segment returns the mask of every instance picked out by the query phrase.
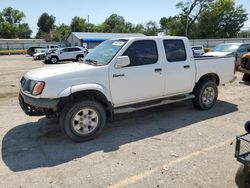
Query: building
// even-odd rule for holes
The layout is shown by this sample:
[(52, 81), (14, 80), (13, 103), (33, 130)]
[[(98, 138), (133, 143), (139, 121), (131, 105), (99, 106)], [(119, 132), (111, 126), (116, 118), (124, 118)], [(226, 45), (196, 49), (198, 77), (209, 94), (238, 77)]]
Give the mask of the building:
[(146, 36), (142, 34), (123, 33), (101, 33), (83, 32), (72, 32), (69, 36), (66, 41), (66, 45), (69, 46), (83, 46), (89, 48), (87, 49), (91, 49), (95, 47), (105, 40), (116, 38), (133, 37), (137, 37)]

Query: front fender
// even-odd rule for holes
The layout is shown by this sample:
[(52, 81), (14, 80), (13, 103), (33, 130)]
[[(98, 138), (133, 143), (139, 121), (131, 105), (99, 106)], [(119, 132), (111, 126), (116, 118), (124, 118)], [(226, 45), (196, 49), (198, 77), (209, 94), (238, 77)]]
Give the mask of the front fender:
[(109, 92), (106, 88), (101, 85), (93, 83), (91, 84), (85, 84), (75, 85), (68, 88), (63, 91), (59, 94), (59, 97), (67, 97), (72, 94), (78, 92), (82, 91), (93, 90), (101, 92), (103, 94), (104, 94), (108, 101), (111, 101), (110, 93)]

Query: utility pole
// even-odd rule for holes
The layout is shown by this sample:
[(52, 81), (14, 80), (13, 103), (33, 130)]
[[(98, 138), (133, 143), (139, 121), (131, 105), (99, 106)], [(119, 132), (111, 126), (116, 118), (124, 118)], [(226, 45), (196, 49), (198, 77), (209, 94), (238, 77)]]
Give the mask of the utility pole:
[(89, 32), (89, 19), (90, 19), (88, 14), (87, 19), (87, 32)]

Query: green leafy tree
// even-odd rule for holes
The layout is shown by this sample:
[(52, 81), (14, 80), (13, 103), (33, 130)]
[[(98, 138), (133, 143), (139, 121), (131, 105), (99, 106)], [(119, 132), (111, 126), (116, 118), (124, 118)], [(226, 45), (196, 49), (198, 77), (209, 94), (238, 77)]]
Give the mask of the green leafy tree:
[(81, 18), (82, 17), (74, 16), (76, 17), (72, 18), (71, 25), (70, 25), (72, 32), (83, 32), (87, 31), (87, 27), (89, 25), (87, 24), (85, 19)]
[(1, 12), (0, 13), (0, 38), (30, 38), (30, 36), (32, 32), (27, 23), (22, 23), (25, 17), (25, 14), (22, 12), (16, 9), (14, 9), (11, 7), (7, 7)]
[(49, 15), (48, 13), (44, 13), (39, 17), (37, 25), (38, 27), (38, 32), (36, 36), (36, 38), (45, 38), (47, 40), (51, 40), (52, 36), (51, 35), (52, 30), (53, 30), (56, 19), (53, 15)]
[(22, 23), (24, 24), (19, 24), (17, 27), (18, 32), (17, 35), (18, 38), (30, 38), (31, 33), (32, 35), (32, 30), (30, 29), (28, 24), (26, 23)]
[(185, 30), (185, 36), (187, 36), (188, 38), (191, 29), (197, 20), (199, 16), (204, 10), (208, 8), (210, 2), (214, 1), (212, 0), (185, 0), (187, 1), (182, 1), (176, 4), (177, 9), (181, 9), (181, 12), (179, 16), (182, 23), (183, 22), (184, 22)]
[(134, 33), (144, 33), (145, 32), (145, 28), (142, 24), (138, 24), (134, 26), (133, 25), (131, 32)]
[(52, 33), (53, 38), (51, 39), (54, 41), (65, 41), (70, 34), (71, 33), (71, 29), (70, 26), (64, 24), (60, 24), (62, 25), (56, 26), (55, 27)]
[(110, 17), (105, 20), (102, 26), (103, 32), (112, 33), (124, 33), (128, 32), (126, 26), (125, 19), (123, 17), (116, 14), (112, 14)]
[(147, 22), (145, 26), (145, 30), (144, 34), (148, 36), (156, 36), (158, 34), (159, 30), (157, 23), (153, 21), (148, 21), (150, 22)]
[(6, 22), (10, 23), (11, 24), (18, 24), (22, 22), (25, 17), (25, 14), (22, 12), (16, 9), (11, 8), (13, 7), (7, 7), (9, 8), (5, 8), (2, 12), (1, 14), (5, 21)]
[(244, 22), (248, 20), (247, 16), (246, 9), (244, 9), (242, 5), (241, 5), (237, 7), (235, 5), (235, 1), (233, 0), (216, 0), (215, 2), (211, 3), (210, 4), (209, 8), (202, 12), (198, 20), (198, 37), (203, 38), (229, 38), (236, 37), (241, 28), (244, 26)]
[(185, 19), (179, 15), (177, 16), (170, 17), (168, 18), (164, 17), (160, 19), (160, 21), (161, 31), (165, 32), (165, 34), (169, 35), (180, 36), (184, 36), (185, 34)]

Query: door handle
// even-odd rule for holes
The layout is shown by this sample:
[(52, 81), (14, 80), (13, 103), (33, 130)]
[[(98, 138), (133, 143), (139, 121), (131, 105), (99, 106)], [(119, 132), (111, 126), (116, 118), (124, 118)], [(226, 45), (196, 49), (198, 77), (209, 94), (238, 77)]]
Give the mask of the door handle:
[(161, 68), (157, 68), (156, 67), (155, 72), (161, 72), (163, 70)]
[(190, 67), (190, 65), (184, 65), (184, 69), (189, 69)]

